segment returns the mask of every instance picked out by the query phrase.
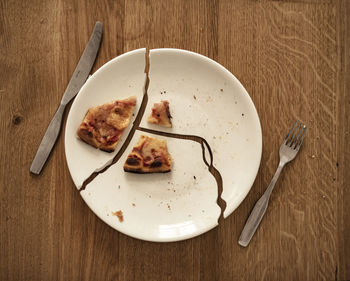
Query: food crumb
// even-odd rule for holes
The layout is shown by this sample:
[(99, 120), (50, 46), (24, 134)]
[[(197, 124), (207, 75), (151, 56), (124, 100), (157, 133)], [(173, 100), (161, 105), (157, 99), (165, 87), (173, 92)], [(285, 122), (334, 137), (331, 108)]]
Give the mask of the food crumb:
[(213, 97), (209, 96), (206, 101), (206, 102), (210, 102), (214, 100), (211, 98)]
[(135, 207), (137, 205), (134, 203), (132, 203), (132, 206)]
[(171, 210), (171, 206), (167, 203), (168, 210)]
[(314, 159), (315, 157), (315, 155), (310, 156)]
[(112, 215), (117, 216), (119, 221), (119, 222), (123, 222), (124, 221), (123, 214), (123, 213), (120, 209), (119, 211), (113, 212), (112, 211)]
[(193, 96), (193, 97), (196, 101), (196, 96), (194, 95)]

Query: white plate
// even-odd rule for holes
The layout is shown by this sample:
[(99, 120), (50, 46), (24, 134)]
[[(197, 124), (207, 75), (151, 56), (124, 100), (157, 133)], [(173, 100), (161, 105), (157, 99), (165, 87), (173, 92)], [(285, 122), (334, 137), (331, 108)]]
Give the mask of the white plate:
[[(213, 152), (214, 165), (219, 171), (223, 180), (223, 199), (228, 203), (224, 214), (225, 218), (231, 214), (243, 200), (251, 188), (259, 168), (262, 148), (262, 140), (260, 122), (254, 105), (245, 89), (235, 77), (221, 65), (206, 57), (192, 52), (174, 49), (155, 49), (150, 51), (150, 83), (148, 93), (149, 100), (141, 123), (142, 127), (168, 132), (201, 136), (207, 140)], [(192, 141), (161, 137), (167, 140), (169, 150), (174, 160), (173, 172), (166, 174), (138, 175), (124, 173), (122, 166), (133, 145), (137, 142), (141, 132), (137, 131), (120, 161), (94, 179), (81, 194), (88, 206), (103, 220), (118, 231), (137, 238), (152, 241), (178, 241), (196, 236), (215, 227), (220, 213), (220, 208), (216, 205), (217, 189), (216, 182), (204, 163), (200, 144)], [(113, 100), (125, 98), (131, 95), (136, 95), (140, 106), (143, 94), (142, 89), (145, 80), (144, 69), (145, 49), (140, 49), (125, 54), (109, 62), (99, 69), (87, 82), (81, 90), (73, 104), (67, 120), (65, 143), (68, 166), (74, 182), (79, 189), (81, 184), (94, 170), (98, 170), (111, 160), (119, 149), (128, 132), (123, 133), (123, 139), (113, 155), (95, 149), (76, 139), (75, 132), (89, 107)], [(162, 100), (170, 101), (170, 109), (173, 116), (173, 128), (169, 129), (150, 125), (146, 121), (153, 103)], [(120, 222), (112, 213), (122, 209), (124, 221)]]

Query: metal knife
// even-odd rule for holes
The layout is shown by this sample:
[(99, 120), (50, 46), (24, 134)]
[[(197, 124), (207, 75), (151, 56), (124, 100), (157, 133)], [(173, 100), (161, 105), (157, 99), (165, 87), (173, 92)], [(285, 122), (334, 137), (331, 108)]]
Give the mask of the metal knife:
[(93, 32), (85, 49), (71, 78), (65, 91), (60, 104), (44, 135), (30, 168), (30, 173), (39, 174), (47, 160), (50, 153), (56, 141), (60, 131), (62, 122), (62, 119), (65, 108), (69, 101), (73, 99), (86, 81), (96, 58), (100, 45), (102, 37), (102, 22), (96, 22)]

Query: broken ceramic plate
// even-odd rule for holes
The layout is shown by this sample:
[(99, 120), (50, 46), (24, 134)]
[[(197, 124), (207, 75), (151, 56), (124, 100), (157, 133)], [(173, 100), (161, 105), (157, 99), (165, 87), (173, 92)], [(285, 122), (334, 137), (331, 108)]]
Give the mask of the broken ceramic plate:
[[(262, 144), (260, 121), (253, 103), (243, 86), (231, 73), (218, 63), (206, 57), (189, 51), (174, 49), (155, 49), (150, 51), (150, 61), (148, 101), (140, 127), (176, 134), (194, 135), (204, 138), (210, 145), (213, 156), (213, 164), (220, 173), (223, 180), (223, 198), (227, 204), (224, 214), (225, 218), (236, 209), (248, 193), (255, 179), (260, 163)], [(218, 194), (216, 182), (203, 160), (201, 145), (194, 141), (158, 136), (166, 139), (174, 162), (173, 170), (167, 174), (157, 174), (145, 175), (125, 173), (122, 168), (127, 155), (142, 133), (137, 130), (126, 150), (118, 162), (99, 175), (81, 191), (81, 195), (90, 208), (103, 220), (112, 227), (130, 236), (151, 241), (178, 241), (196, 236), (215, 227), (220, 215), (220, 209), (216, 203)], [(74, 182), (78, 188), (93, 171), (99, 170), (110, 162), (121, 146), (122, 140), (113, 155), (90, 147), (76, 138), (75, 133), (88, 108), (115, 99), (136, 95), (140, 106), (143, 94), (145, 55), (144, 49), (127, 53), (106, 64), (89, 79), (78, 95), (72, 106), (67, 122), (65, 143), (68, 166)], [(173, 117), (173, 128), (165, 128), (149, 124), (146, 120), (154, 103), (168, 99)], [(122, 223), (114, 214), (120, 211), (124, 215)], [(205, 158), (209, 160), (208, 149), (204, 149)], [(134, 85), (133, 90), (128, 91), (128, 85)], [(124, 140), (128, 134), (127, 130), (123, 135)]]

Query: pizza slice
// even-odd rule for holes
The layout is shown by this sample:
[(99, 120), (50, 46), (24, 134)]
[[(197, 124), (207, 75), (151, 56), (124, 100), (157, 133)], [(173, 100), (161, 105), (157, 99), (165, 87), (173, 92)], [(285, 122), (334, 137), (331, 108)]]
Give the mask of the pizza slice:
[(171, 168), (172, 159), (167, 149), (167, 145), (165, 140), (146, 136), (142, 135), (139, 141), (132, 151), (128, 156), (124, 165), (124, 171), (128, 172), (139, 173), (160, 173), (170, 172)]
[(160, 125), (166, 127), (172, 127), (171, 119), (172, 117), (170, 113), (169, 106), (169, 102), (167, 101), (162, 101), (159, 103), (155, 103), (152, 109), (152, 111), (147, 121), (154, 124)]
[(130, 118), (136, 104), (136, 97), (133, 96), (123, 100), (117, 100), (113, 102), (94, 107), (89, 109), (77, 131), (78, 137), (85, 142), (95, 147), (108, 152), (114, 151), (119, 139), (123, 132), (128, 126), (130, 122)]

